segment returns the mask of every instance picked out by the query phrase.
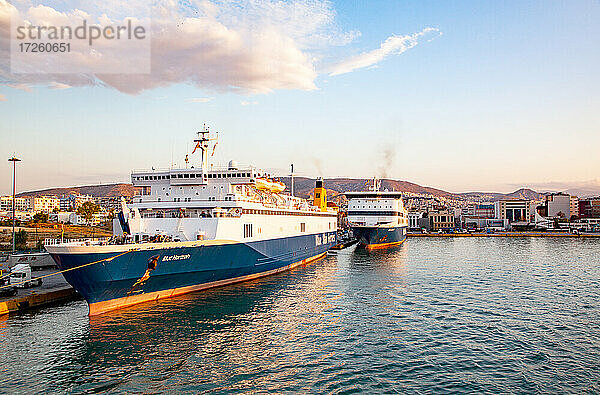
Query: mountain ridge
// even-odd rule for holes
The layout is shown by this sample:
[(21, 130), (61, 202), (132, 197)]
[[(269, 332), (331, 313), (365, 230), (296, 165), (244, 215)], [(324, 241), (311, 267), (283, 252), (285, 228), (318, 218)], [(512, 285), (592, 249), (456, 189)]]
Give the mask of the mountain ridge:
[[(476, 192), (454, 193), (433, 187), (423, 186), (405, 180), (381, 179), (381, 188), (390, 190), (433, 195), (439, 197), (464, 200), (495, 201), (502, 199), (514, 199), (521, 198), (539, 200), (543, 198), (544, 193), (537, 192), (529, 188), (522, 188), (510, 193), (486, 192)], [(75, 186), (69, 187), (47, 188), (19, 193), (17, 197), (34, 197), (46, 195), (54, 195), (59, 196), (74, 193), (99, 197), (133, 196), (140, 188), (127, 183), (110, 183), (108, 184)], [(339, 194), (344, 192), (365, 190), (370, 183), (371, 179), (357, 178), (337, 177), (324, 179), (324, 184), (329, 191)], [(295, 195), (306, 198), (310, 197), (315, 183), (316, 178), (302, 177), (294, 177)], [(291, 177), (282, 177), (281, 181), (285, 183), (289, 191), (291, 186)]]

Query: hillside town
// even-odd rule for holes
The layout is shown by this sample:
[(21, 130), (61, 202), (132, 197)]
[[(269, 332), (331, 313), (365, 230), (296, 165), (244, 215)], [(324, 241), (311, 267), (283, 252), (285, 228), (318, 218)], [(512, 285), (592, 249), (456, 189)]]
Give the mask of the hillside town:
[(579, 198), (563, 192), (545, 194), (540, 200), (513, 198), (487, 202), (451, 199), (429, 196), (408, 196), (407, 203), (409, 210), (409, 229), (433, 232), (440, 232), (462, 230), (475, 231), (479, 230), (496, 231), (512, 230), (516, 231), (537, 230), (559, 230), (575, 232), (600, 232), (600, 197)]
[[(121, 197), (101, 197), (72, 193), (59, 196), (51, 195), (14, 197), (15, 209), (15, 219), (21, 223), (32, 221), (36, 215), (44, 218), (45, 222), (92, 226), (96, 226), (112, 219), (120, 204)], [(0, 220), (5, 221), (12, 220), (13, 196), (1, 196), (0, 201)], [(126, 201), (130, 201), (130, 197), (126, 197)]]

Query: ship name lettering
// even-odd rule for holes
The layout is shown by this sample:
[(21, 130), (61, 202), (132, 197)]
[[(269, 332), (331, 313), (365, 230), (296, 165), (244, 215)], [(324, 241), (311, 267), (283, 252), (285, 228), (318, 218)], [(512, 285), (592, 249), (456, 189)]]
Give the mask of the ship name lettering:
[(164, 256), (162, 259), (163, 262), (168, 261), (172, 261), (185, 260), (190, 258), (190, 254), (185, 254), (181, 255), (176, 255)]

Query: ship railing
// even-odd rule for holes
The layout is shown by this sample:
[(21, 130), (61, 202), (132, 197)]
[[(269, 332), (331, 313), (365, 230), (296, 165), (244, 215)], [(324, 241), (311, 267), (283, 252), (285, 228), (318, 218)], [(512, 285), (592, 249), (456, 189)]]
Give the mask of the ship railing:
[(72, 239), (62, 238), (48, 238), (44, 239), (43, 244), (44, 246), (55, 245), (67, 244), (74, 245), (99, 245), (108, 243), (110, 239), (109, 237), (103, 237), (101, 238), (76, 238)]

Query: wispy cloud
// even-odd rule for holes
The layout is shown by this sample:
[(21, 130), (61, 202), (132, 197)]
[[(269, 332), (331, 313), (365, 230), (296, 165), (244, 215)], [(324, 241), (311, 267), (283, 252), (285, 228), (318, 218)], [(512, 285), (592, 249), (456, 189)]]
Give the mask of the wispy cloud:
[(246, 101), (244, 100), (239, 103), (243, 106), (255, 105), (259, 103), (256, 101)]
[(49, 84), (49, 88), (56, 90), (62, 90), (71, 88), (71, 86), (67, 84), (53, 81)]
[(25, 83), (9, 83), (5, 85), (11, 88), (20, 90), (28, 92), (32, 92), (33, 89), (32, 88), (29, 84)]
[(195, 103), (205, 103), (209, 102), (214, 98), (206, 97), (201, 97), (199, 98), (192, 98), (188, 100), (188, 102)]
[(333, 76), (348, 73), (358, 69), (370, 67), (374, 67), (380, 62), (390, 55), (398, 55), (403, 53), (409, 49), (415, 47), (422, 38), (427, 38), (427, 42), (441, 35), (440, 29), (430, 27), (411, 35), (393, 35), (387, 38), (377, 49), (362, 53), (340, 62), (332, 66), (329, 70), (329, 74)]
[(0, 93), (0, 101), (7, 101), (7, 99), (4, 95)]

